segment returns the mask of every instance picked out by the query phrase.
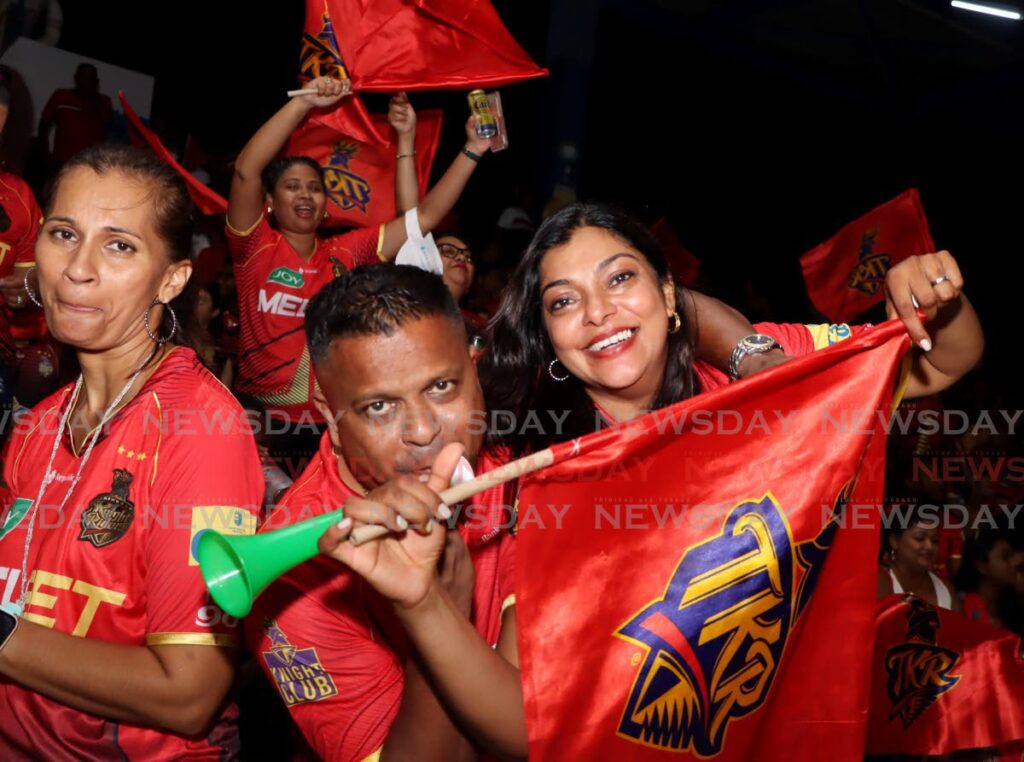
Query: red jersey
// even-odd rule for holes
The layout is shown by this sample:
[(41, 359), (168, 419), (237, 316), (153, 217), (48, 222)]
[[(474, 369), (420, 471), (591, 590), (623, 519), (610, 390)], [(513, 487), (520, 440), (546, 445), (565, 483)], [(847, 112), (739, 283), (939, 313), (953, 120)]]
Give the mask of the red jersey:
[(237, 390), (258, 399), (266, 409), (282, 411), (291, 421), (297, 421), (305, 411), (310, 422), (321, 420), (311, 401), (315, 381), (305, 340), (304, 317), (309, 300), (332, 279), (355, 266), (379, 262), (384, 226), (362, 229), (319, 241), (309, 261), (304, 260), (281, 233), (272, 229), (262, 215), (248, 231), (237, 231), (227, 225), (228, 247), (232, 257), (238, 293), (241, 331), (239, 345)]
[(55, 125), (52, 156), (58, 162), (64, 162), (86, 148), (104, 141), (107, 128), (111, 121), (113, 113), (111, 101), (108, 96), (98, 93), (91, 95), (81, 93), (73, 89), (59, 89), (54, 92), (44, 108), (41, 120)]
[[(194, 554), (194, 542), (199, 530), (211, 527), (228, 534), (252, 534), (262, 499), (263, 478), (255, 443), (241, 408), (189, 349), (178, 348), (168, 355), (139, 392), (101, 431), (80, 481), (60, 514), (58, 509), (76, 474), (80, 460), (64, 431), (53, 465), (54, 478), (33, 510), (62, 414), (72, 400), (73, 386), (65, 387), (38, 405), (15, 427), (4, 456), (3, 526), (0, 530), (0, 579), (4, 604), (19, 598), (27, 526), (35, 515), (28, 565), (30, 584), (22, 618), (72, 635), (139, 647), (173, 644), (235, 646), (238, 621), (224, 614), (208, 597)], [(236, 708), (227, 706), (206, 738), (186, 738), (173, 733), (105, 719), (65, 705), (0, 677), (0, 758), (163, 760), (217, 760), (237, 752)]]
[[(22, 179), (10, 173), (0, 172), (0, 279), (13, 274), (25, 274), (23, 269), (35, 264), (35, 243), (39, 232), (42, 215), (30, 188)], [(10, 310), (0, 301), (0, 362), (12, 363), (14, 358), (14, 339), (20, 335), (19, 329), (27, 323), (36, 324), (43, 319), (41, 310), (31, 305), (17, 311)]]
[[(779, 342), (785, 354), (792, 357), (803, 356), (817, 350), (826, 348), (867, 330), (873, 326), (869, 324), (850, 326), (846, 324), (778, 324), (765, 322), (754, 324), (754, 328), (760, 333), (771, 336)], [(701, 383), (703, 393), (730, 383), (729, 375), (703, 362), (694, 362), (694, 370)]]
[[(279, 578), (257, 601), (245, 625), (247, 642), (306, 738), (319, 755), (334, 762), (357, 761), (372, 756), (383, 746), (401, 703), (404, 679), (402, 665), (410, 647), (403, 629), (390, 607), (361, 577), (330, 558), (318, 556)], [(514, 539), (504, 529), (512, 524), (514, 484), (505, 484), (474, 497), (458, 530), (468, 545), (476, 574), (472, 618), (480, 634), (492, 645), (497, 643), (503, 610), (514, 601)], [(325, 433), (318, 454), (275, 509), (264, 530), (279, 528), (341, 507), (352, 492), (340, 479), (330, 440)], [(495, 457), (481, 456), (477, 472), (485, 472), (501, 465)]]

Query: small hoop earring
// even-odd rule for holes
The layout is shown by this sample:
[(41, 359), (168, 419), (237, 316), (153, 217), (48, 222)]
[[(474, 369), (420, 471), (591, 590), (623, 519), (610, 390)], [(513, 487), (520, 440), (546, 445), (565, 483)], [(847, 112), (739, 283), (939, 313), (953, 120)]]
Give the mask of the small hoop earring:
[(676, 311), (673, 311), (669, 317), (669, 325), (668, 334), (676, 334), (681, 328), (681, 319), (679, 315)]
[(172, 325), (168, 337), (157, 337), (152, 330), (149, 317), (152, 307), (159, 303), (158, 300), (154, 300), (144, 314), (144, 319), (145, 329), (149, 337), (158, 345), (163, 345), (172, 339), (176, 333), (178, 324), (177, 319), (172, 307), (168, 304), (161, 303), (170, 314), (172, 321)]
[(566, 370), (564, 376), (559, 376), (555, 375), (554, 368), (555, 364), (559, 362), (557, 358), (549, 362), (548, 368), (548, 372), (551, 378), (557, 382), (563, 382), (567, 380), (570, 376), (569, 372)]

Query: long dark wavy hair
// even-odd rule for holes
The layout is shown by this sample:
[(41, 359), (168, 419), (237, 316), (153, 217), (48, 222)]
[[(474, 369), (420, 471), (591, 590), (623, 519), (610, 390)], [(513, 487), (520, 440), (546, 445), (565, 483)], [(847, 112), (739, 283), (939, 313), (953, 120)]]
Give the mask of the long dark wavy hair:
[[(608, 205), (576, 203), (560, 211), (541, 224), (505, 290), (499, 309), (490, 324), (490, 349), (481, 360), (479, 370), (490, 414), (507, 411), (516, 417), (518, 433), (491, 436), (492, 443), (509, 446), (515, 456), (592, 432), (600, 426), (597, 411), (581, 382), (572, 376), (558, 383), (548, 373), (548, 364), (556, 357), (543, 321), (539, 271), (542, 259), (552, 249), (568, 243), (576, 231), (587, 226), (601, 228), (644, 256), (662, 284), (672, 278), (663, 250), (647, 228), (623, 210)], [(654, 410), (691, 397), (701, 390), (693, 370), (694, 340), (686, 318), (688, 293), (676, 283), (674, 307), (682, 322), (681, 330), (668, 334), (667, 361), (662, 383), (653, 404)], [(522, 424), (531, 411), (535, 411), (545, 431)], [(546, 410), (559, 417), (569, 412), (559, 428)]]

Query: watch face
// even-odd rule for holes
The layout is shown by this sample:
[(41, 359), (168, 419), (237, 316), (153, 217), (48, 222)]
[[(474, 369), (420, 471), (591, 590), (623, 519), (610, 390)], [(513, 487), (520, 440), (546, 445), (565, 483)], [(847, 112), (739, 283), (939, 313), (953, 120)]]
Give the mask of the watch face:
[(746, 337), (745, 341), (753, 348), (759, 348), (771, 346), (775, 341), (773, 337), (761, 334), (755, 334), (750, 336)]

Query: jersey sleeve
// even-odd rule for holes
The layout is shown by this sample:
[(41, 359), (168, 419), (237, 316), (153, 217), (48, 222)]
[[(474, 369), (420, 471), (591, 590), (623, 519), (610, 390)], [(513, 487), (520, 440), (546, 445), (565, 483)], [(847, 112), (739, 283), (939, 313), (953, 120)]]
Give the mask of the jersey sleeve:
[(372, 758), (382, 747), (400, 709), (404, 683), (402, 663), (375, 627), (366, 607), (362, 581), (327, 559), (318, 559), (279, 579), (263, 594), (245, 623), (249, 647), (305, 738), (320, 758), (352, 762)]
[(349, 269), (362, 265), (378, 263), (382, 261), (380, 255), (382, 249), (385, 225), (381, 225), (358, 229), (339, 235), (330, 237), (327, 242), (328, 254), (337, 258)]
[(160, 448), (153, 480), (151, 515), (144, 541), (147, 645), (182, 644), (236, 646), (238, 622), (215, 605), (206, 590), (195, 553), (199, 532), (212, 528), (226, 535), (241, 536), (255, 533), (263, 492), (263, 476), (254, 440), (234, 410), (224, 410), (225, 418), (233, 421), (231, 428), (187, 436), (183, 433), (165, 438)]
[(228, 249), (233, 261), (236, 266), (243, 266), (257, 253), (267, 247), (275, 245), (274, 233), (266, 219), (265, 215), (261, 214), (258, 220), (246, 230), (237, 230), (230, 225), (225, 218), (225, 227)]

